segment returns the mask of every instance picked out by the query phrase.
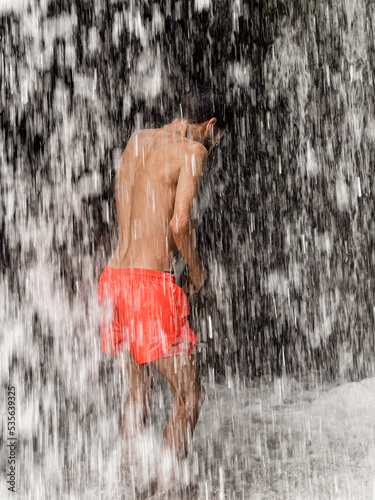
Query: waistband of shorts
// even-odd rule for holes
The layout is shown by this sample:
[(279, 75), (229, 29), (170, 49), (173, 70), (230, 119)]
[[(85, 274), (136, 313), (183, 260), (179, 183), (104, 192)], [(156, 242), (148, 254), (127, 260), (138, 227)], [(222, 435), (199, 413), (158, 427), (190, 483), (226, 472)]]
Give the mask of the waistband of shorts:
[(130, 278), (141, 279), (153, 279), (165, 281), (171, 281), (175, 283), (175, 275), (169, 272), (143, 268), (115, 268), (110, 266), (106, 266), (103, 271), (102, 276), (114, 277), (125, 276)]

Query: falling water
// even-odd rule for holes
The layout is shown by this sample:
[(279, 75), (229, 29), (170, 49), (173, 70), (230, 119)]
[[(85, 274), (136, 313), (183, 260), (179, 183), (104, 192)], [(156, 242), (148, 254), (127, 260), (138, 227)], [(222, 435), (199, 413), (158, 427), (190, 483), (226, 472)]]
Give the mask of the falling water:
[[(1, 308), (1, 390), (2, 432), (0, 438), (1, 498), (60, 499), (124, 498), (119, 467), (119, 425), (127, 387), (113, 359), (100, 353), (96, 295), (98, 278), (117, 242), (113, 190), (118, 158), (133, 130), (164, 125), (178, 114), (180, 96), (195, 84), (209, 84), (224, 91), (236, 115), (234, 128), (212, 155), (200, 192), (195, 214), (201, 257), (211, 276), (204, 292), (191, 298), (191, 323), (200, 340), (200, 368), (208, 394), (181, 481), (193, 485), (186, 499), (375, 499), (375, 393), (374, 364), (375, 281), (374, 160), (375, 142), (374, 85), (375, 4), (368, 0), (165, 1), (67, 0), (0, 0), (0, 62)], [(162, 380), (157, 380), (150, 427), (139, 445), (139, 454), (150, 473), (172, 398)], [(8, 385), (16, 389), (16, 494), (9, 493), (7, 433)]]

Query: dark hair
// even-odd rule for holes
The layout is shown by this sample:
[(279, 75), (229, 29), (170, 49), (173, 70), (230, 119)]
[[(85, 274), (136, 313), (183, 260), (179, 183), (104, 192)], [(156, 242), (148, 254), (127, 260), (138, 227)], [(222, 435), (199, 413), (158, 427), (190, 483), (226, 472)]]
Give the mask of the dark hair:
[(233, 118), (233, 113), (227, 102), (224, 94), (215, 91), (208, 87), (199, 87), (197, 86), (188, 92), (181, 100), (181, 109), (183, 119), (187, 119), (190, 124), (200, 124), (212, 118), (216, 118), (217, 120), (216, 127), (220, 129), (230, 128)]

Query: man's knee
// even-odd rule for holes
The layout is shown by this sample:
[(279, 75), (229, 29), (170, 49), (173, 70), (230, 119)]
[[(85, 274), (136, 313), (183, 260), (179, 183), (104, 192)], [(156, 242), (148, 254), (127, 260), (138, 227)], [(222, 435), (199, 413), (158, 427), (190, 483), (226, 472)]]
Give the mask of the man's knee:
[(178, 393), (178, 397), (180, 404), (183, 404), (186, 408), (193, 409), (200, 409), (205, 399), (206, 393), (204, 386), (200, 383), (193, 387), (190, 387), (187, 391), (183, 391)]

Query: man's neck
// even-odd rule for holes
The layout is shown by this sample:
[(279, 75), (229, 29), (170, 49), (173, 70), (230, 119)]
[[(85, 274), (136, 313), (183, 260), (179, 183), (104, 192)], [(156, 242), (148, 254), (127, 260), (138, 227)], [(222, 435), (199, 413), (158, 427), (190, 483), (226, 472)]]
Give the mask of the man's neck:
[(188, 130), (189, 126), (187, 121), (185, 119), (184, 121), (180, 120), (176, 120), (171, 123), (165, 126), (164, 129), (166, 129), (170, 132), (175, 135), (179, 135), (184, 138), (188, 136)]
[(169, 130), (172, 134), (181, 136), (181, 137), (190, 139), (190, 140), (199, 142), (205, 146), (208, 151), (210, 150), (210, 140), (202, 138), (202, 124), (189, 124), (187, 120), (176, 120), (163, 128)]

